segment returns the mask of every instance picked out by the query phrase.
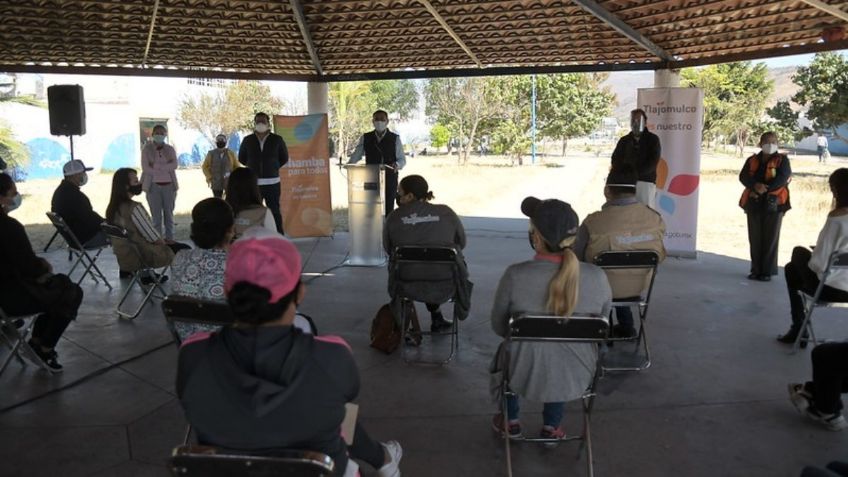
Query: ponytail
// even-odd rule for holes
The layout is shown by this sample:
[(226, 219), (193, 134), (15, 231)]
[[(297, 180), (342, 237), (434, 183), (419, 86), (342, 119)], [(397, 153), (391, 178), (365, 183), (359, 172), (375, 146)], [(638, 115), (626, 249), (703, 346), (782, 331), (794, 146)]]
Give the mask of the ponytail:
[(552, 313), (559, 316), (570, 316), (576, 307), (579, 290), (579, 262), (571, 247), (574, 242), (576, 237), (569, 237), (561, 242), (559, 246), (564, 248), (563, 252), (563, 259), (559, 269), (556, 274), (551, 280), (549, 284), (548, 297), (546, 306), (548, 312)]

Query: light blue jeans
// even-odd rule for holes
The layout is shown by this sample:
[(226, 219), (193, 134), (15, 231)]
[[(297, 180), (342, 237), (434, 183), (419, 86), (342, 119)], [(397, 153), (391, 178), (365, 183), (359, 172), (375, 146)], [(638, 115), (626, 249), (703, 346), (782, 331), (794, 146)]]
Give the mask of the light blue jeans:
[[(174, 240), (174, 219), (173, 215), (175, 206), (176, 192), (175, 184), (161, 185), (153, 183), (146, 195), (147, 201), (150, 208), (154, 228), (168, 240)], [(163, 232), (163, 218), (164, 220), (164, 235)]]
[[(562, 420), (564, 413), (564, 402), (550, 402), (544, 403), (543, 410), (543, 425), (555, 428), (559, 426)], [(518, 396), (507, 396), (507, 418), (510, 420), (518, 420), (519, 410), (520, 410)]]

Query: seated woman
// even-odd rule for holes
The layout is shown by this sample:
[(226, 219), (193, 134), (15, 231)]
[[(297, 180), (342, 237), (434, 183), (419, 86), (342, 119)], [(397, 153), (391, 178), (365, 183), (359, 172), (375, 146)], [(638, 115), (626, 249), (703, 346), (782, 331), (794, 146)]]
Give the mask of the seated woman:
[(0, 307), (9, 317), (41, 313), (36, 319), (28, 344), (48, 368), (57, 372), (63, 370), (54, 347), (70, 322), (75, 319), (83, 298), (83, 290), (65, 275), (52, 273), (52, 266), (44, 259), (36, 256), (22, 224), (7, 214), (21, 205), (21, 197), (12, 178), (4, 173), (0, 173), (0, 264)]
[(843, 405), (840, 394), (848, 392), (848, 342), (834, 342), (819, 345), (814, 348), (811, 354), (812, 366), (812, 380), (805, 383), (792, 383), (788, 385), (790, 400), (798, 411), (832, 431), (840, 431), (848, 427), (848, 423), (842, 413)]
[(178, 359), (177, 392), (188, 420), (196, 431), (200, 443), (241, 451), (267, 454), (279, 449), (298, 449), (322, 452), (334, 459), (336, 475), (357, 476), (358, 465), (349, 457), (361, 459), (377, 469), (379, 477), (398, 476), (402, 449), (396, 441), (381, 443), (371, 440), (361, 425), (356, 424), (351, 446), (346, 448), (341, 431), (346, 405), (356, 399), (359, 389), (358, 371), (349, 347), (343, 339), (332, 336), (316, 337), (302, 332), (293, 325), (296, 306), (304, 300), (305, 286), (300, 282), (301, 256), (293, 244), (275, 232), (254, 227), (248, 236), (231, 245), (225, 273), (225, 292), (236, 321), (234, 326), (223, 328), (219, 333), (198, 333), (184, 342)]
[[(779, 342), (791, 344), (796, 340), (805, 316), (803, 301), (798, 291), (813, 295), (818, 287), (822, 274), (827, 267), (831, 254), (836, 251), (848, 252), (848, 168), (839, 168), (831, 174), (828, 181), (834, 200), (834, 209), (829, 212), (824, 228), (820, 231), (814, 251), (801, 247), (794, 247), (791, 262), (785, 265), (784, 271), (789, 298), (792, 324), (788, 332), (777, 337)], [(825, 301), (848, 301), (848, 270), (834, 269), (828, 276), (821, 294), (821, 299)], [(802, 339), (801, 345), (806, 347), (806, 334)]]
[[(491, 318), (492, 329), (500, 336), (507, 336), (509, 317), (522, 312), (568, 316), (575, 312), (597, 314), (608, 317), (611, 307), (612, 294), (605, 272), (595, 265), (579, 261), (571, 248), (575, 241), (579, 223), (577, 215), (569, 204), (555, 199), (541, 200), (530, 196), (521, 203), (521, 211), (530, 218), (529, 241), (536, 254), (531, 260), (509, 266), (498, 284)], [(586, 343), (513, 343), (511, 347), (510, 382), (513, 392), (528, 399), (544, 402), (541, 438), (561, 438), (566, 435), (561, 426), (565, 402), (581, 397), (592, 381), (597, 358), (594, 345)], [(507, 404), (509, 436), (518, 437), (522, 434), (519, 418), (519, 401), (517, 397), (509, 397)], [(498, 413), (491, 423), (495, 432), (502, 433), (504, 428), (504, 416)], [(490, 368), (494, 378), (503, 365), (499, 349)]]
[[(170, 265), (173, 260), (175, 252), (190, 247), (184, 244), (163, 239), (152, 223), (150, 216), (142, 204), (133, 200), (133, 196), (141, 195), (142, 187), (138, 179), (136, 170), (129, 168), (121, 168), (114, 173), (113, 177), (110, 201), (106, 210), (106, 219), (107, 223), (126, 229), (132, 242), (138, 247), (146, 265), (152, 268), (161, 268)], [(112, 245), (121, 271), (134, 272), (140, 269), (144, 266), (129, 245), (120, 241), (114, 241)], [(143, 283), (147, 284), (152, 282), (152, 277), (147, 276), (142, 279)], [(163, 277), (163, 282), (168, 277)]]
[[(228, 250), (234, 234), (234, 220), (232, 210), (226, 202), (217, 198), (209, 198), (199, 202), (192, 210), (191, 238), (197, 248), (178, 251), (171, 265), (174, 280), (170, 289), (173, 294), (205, 300), (224, 301), (224, 273)], [(176, 323), (175, 327), (181, 341), (198, 331), (214, 331), (220, 327), (209, 325)]]
[[(426, 180), (421, 175), (410, 175), (401, 180), (398, 187), (396, 199), (398, 208), (391, 212), (386, 219), (383, 234), (383, 248), (390, 258), (397, 246), (422, 245), (452, 247), (456, 249), (463, 274), (467, 277), (467, 271), (461, 250), (466, 246), (466, 237), (463, 225), (459, 218), (449, 206), (431, 203), (434, 197)], [(453, 323), (445, 319), (441, 312), (439, 303), (426, 303), (426, 308), (431, 314), (431, 332), (437, 332), (452, 328)], [(469, 301), (470, 285), (466, 284), (465, 289), (460, 291), (459, 296), (465, 296), (467, 300), (457, 299), (457, 304)], [(461, 307), (459, 319), (464, 319), (468, 311), (463, 312)], [(394, 285), (390, 282), (389, 289), (391, 295)], [(467, 311), (467, 305), (463, 308)]]
[(276, 223), (270, 210), (262, 205), (262, 197), (259, 190), (257, 176), (251, 169), (245, 167), (234, 170), (230, 175), (227, 185), (225, 199), (232, 209), (235, 217), (235, 239), (239, 238), (249, 227), (258, 226), (277, 232)]

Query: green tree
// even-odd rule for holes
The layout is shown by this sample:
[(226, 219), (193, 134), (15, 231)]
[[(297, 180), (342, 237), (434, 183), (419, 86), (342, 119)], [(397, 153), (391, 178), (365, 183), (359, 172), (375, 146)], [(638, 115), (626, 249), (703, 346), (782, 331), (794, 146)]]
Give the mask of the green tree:
[(370, 98), (376, 107), (373, 109), (385, 109), (391, 116), (401, 120), (408, 120), (418, 108), (419, 98), (419, 93), (414, 80), (385, 80), (370, 82), (369, 87)]
[(178, 108), (177, 120), (185, 128), (198, 130), (211, 142), (217, 134), (222, 133), (228, 135), (235, 132), (252, 130), (254, 117), (257, 112), (264, 112), (272, 116), (283, 112), (285, 104), (282, 100), (273, 96), (269, 86), (255, 81), (237, 81), (228, 85), (222, 90), (212, 93), (203, 92), (197, 95), (188, 95), (181, 99)]
[(563, 140), (562, 155), (566, 156), (567, 140), (587, 135), (598, 128), (603, 118), (610, 115), (616, 95), (600, 87), (606, 76), (598, 74), (588, 74), (568, 73), (540, 75), (537, 78), (537, 126), (541, 135), (553, 140)]
[(792, 144), (804, 138), (806, 134), (798, 125), (798, 121), (800, 113), (792, 110), (789, 101), (783, 100), (777, 102), (773, 107), (766, 109), (766, 113), (771, 120), (767, 122), (765, 129), (775, 132), (782, 143), (788, 144)]
[(374, 109), (368, 98), (370, 86), (368, 82), (338, 82), (329, 84), (329, 101), (330, 133), (336, 141), (336, 151), (340, 157), (348, 156), (352, 151), (358, 138), (363, 132), (371, 128), (371, 116)]
[(744, 148), (760, 126), (765, 110), (765, 103), (774, 88), (774, 83), (766, 77), (767, 69), (764, 63), (737, 62), (683, 70), (682, 75), (682, 85), (701, 88), (704, 92), (704, 102), (705, 112), (703, 136), (704, 141), (732, 139), (741, 157), (744, 153)]
[(440, 123), (436, 123), (431, 127), (430, 134), (430, 143), (432, 147), (437, 149), (443, 147), (447, 145), (450, 138), (450, 130), (444, 125)]
[(330, 119), (330, 133), (336, 142), (336, 151), (343, 156), (349, 155), (353, 150), (360, 136), (365, 132), (372, 129), (372, 115), (375, 110), (382, 109), (389, 113), (390, 118), (403, 120), (409, 118), (418, 109), (419, 93), (414, 81), (409, 80), (393, 80), (385, 81), (345, 82), (329, 83)]
[(483, 131), (492, 138), (491, 144), (493, 152), (509, 156), (512, 164), (523, 165), (523, 157), (530, 149), (532, 141), (529, 133), (531, 125), (530, 117), (531, 105), (531, 76), (509, 76), (492, 78), (494, 99), (503, 102), (500, 116), (485, 122)]
[[(18, 140), (8, 122), (0, 120), (0, 157), (2, 157), (10, 169), (14, 167), (25, 167), (28, 165), (30, 156), (29, 150), (26, 145)], [(42, 108), (48, 107), (44, 102), (31, 96), (18, 95), (16, 87), (16, 75), (9, 75), (4, 77), (4, 81), (0, 83), (0, 96), (0, 103), (15, 103)]]
[(471, 77), (469, 78), (441, 78), (429, 80), (424, 89), (426, 104), (426, 114), (436, 122), (444, 124), (451, 129), (451, 136), (458, 140), (460, 153), (459, 158), (460, 164), (466, 164), (471, 147), (477, 137), (478, 129), (483, 122), (500, 117), (504, 108), (503, 98), (499, 96), (498, 88), (492, 78)]
[(792, 79), (801, 88), (793, 97), (793, 101), (808, 108), (806, 116), (812, 121), (815, 129), (819, 130), (826, 129), (830, 131), (835, 139), (848, 143), (848, 138), (838, 134), (837, 129), (842, 125), (848, 122), (848, 59), (838, 53), (818, 53), (808, 66), (799, 68)]

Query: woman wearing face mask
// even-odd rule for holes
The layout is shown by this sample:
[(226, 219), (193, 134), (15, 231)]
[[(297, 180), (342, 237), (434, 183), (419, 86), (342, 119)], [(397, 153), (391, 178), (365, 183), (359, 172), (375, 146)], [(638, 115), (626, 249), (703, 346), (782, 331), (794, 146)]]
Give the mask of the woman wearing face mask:
[(222, 198), (223, 194), (229, 175), (236, 169), (240, 167), (239, 163), (234, 152), (227, 147), (226, 138), (225, 134), (219, 134), (216, 138), (216, 149), (210, 150), (207, 154), (202, 166), (202, 170), (206, 178), (208, 184), (212, 190), (215, 198)]
[(770, 281), (772, 275), (777, 275), (777, 255), (781, 224), (784, 213), (791, 208), (788, 185), (792, 173), (789, 158), (785, 155), (778, 152), (778, 136), (773, 132), (765, 132), (760, 139), (761, 151), (747, 159), (739, 175), (740, 181), (745, 187), (739, 202), (747, 216), (748, 233), (751, 261), (750, 272), (748, 276), (749, 280)]
[[(392, 212), (386, 220), (383, 235), (383, 245), (386, 252), (390, 257), (397, 246), (420, 245), (453, 247), (457, 250), (458, 260), (464, 278), (467, 278), (467, 270), (461, 253), (466, 244), (466, 238), (463, 225), (452, 209), (446, 205), (429, 203), (434, 197), (426, 180), (421, 175), (412, 175), (404, 178), (398, 186), (397, 195), (398, 208)], [(427, 303), (426, 307), (431, 314), (431, 332), (437, 332), (450, 329), (452, 322), (445, 320), (440, 310), (439, 303)], [(467, 305), (455, 309), (455, 318), (464, 319), (467, 314)], [(460, 291), (459, 295), (467, 297), (470, 292), (470, 286), (466, 286), (467, 290)], [(394, 295), (394, 283), (389, 284), (390, 295)], [(467, 300), (457, 299), (455, 304), (462, 305)]]
[(21, 197), (14, 182), (9, 175), (0, 172), (0, 264), (0, 306), (7, 315), (18, 316), (41, 313), (36, 319), (29, 345), (47, 367), (57, 372), (62, 370), (55, 347), (64, 330), (76, 316), (83, 297), (82, 289), (65, 275), (52, 273), (52, 266), (44, 259), (36, 256), (22, 224), (7, 214), (21, 205)]
[[(612, 293), (605, 273), (595, 265), (579, 261), (571, 248), (576, 240), (579, 222), (576, 212), (566, 203), (555, 199), (541, 200), (529, 196), (521, 204), (521, 211), (530, 218), (529, 241), (535, 253), (534, 259), (511, 265), (505, 272), (498, 285), (491, 316), (491, 326), (497, 335), (506, 336), (510, 317), (521, 312), (569, 316), (575, 312), (597, 314), (608, 317), (611, 307)], [(510, 371), (512, 391), (527, 399), (544, 402), (543, 425), (539, 435), (544, 438), (562, 438), (566, 434), (561, 425), (565, 402), (581, 397), (593, 378), (597, 354), (592, 344), (543, 343), (514, 343), (511, 347)], [(515, 397), (509, 399), (507, 407), (509, 436), (517, 437), (523, 435), (519, 419), (519, 400)], [(492, 362), (490, 371), (498, 374), (505, 364), (499, 349)], [(496, 433), (502, 433), (504, 416), (498, 413), (491, 424)], [(493, 396), (500, 402), (498, 375), (493, 373)]]
[[(836, 251), (843, 252), (848, 251), (848, 168), (839, 168), (831, 174), (828, 181), (834, 202), (834, 208), (829, 212), (824, 227), (820, 232), (815, 247), (812, 251), (803, 247), (795, 247), (792, 254), (791, 262), (785, 265), (784, 269), (791, 310), (791, 326), (788, 332), (778, 337), (779, 342), (792, 344), (798, 336), (805, 314), (802, 298), (798, 294), (798, 290), (813, 296), (819, 284), (822, 274), (827, 267), (831, 254)], [(848, 301), (848, 270), (834, 269), (828, 276), (820, 298), (825, 301), (842, 302)], [(806, 334), (801, 343), (806, 346)]]
[(142, 173), (141, 181), (143, 190), (146, 194), (148, 204), (153, 215), (153, 226), (160, 236), (163, 232), (163, 220), (164, 222), (164, 236), (167, 241), (174, 241), (174, 225), (173, 216), (178, 186), (176, 172), (178, 163), (175, 149), (170, 145), (166, 143), (167, 131), (163, 125), (156, 125), (153, 129), (152, 142), (148, 142), (143, 148), (141, 157)]
[[(106, 210), (106, 221), (127, 230), (130, 238), (138, 247), (147, 265), (153, 268), (160, 268), (171, 264), (175, 252), (190, 246), (175, 242), (166, 242), (151, 222), (149, 215), (141, 203), (134, 201), (132, 198), (142, 193), (142, 186), (137, 177), (137, 172), (130, 168), (120, 168), (113, 176), (110, 201)], [(120, 241), (114, 241), (113, 248), (121, 270), (132, 272), (139, 270), (142, 266), (133, 250), (128, 245)], [(141, 281), (146, 284), (152, 282), (152, 277), (145, 277)]]

